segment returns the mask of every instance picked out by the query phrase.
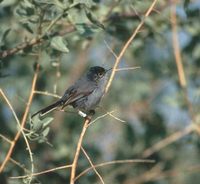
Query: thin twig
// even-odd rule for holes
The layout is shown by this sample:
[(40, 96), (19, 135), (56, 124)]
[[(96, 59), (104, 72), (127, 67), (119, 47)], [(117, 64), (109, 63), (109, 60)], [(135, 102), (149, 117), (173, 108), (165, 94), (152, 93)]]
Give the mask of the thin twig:
[(90, 123), (91, 119), (87, 118), (86, 118), (84, 122), (84, 123), (81, 134), (80, 135), (77, 145), (77, 146), (74, 158), (71, 170), (70, 184), (74, 184), (76, 173), (77, 164), (81, 148), (83, 140), (83, 138), (85, 134), (89, 123)]
[[(18, 162), (12, 158), (10, 158), (10, 161), (24, 170), (25, 172), (30, 173), (31, 171), (25, 168), (24, 165)], [(1, 134), (0, 133), (0, 137), (4, 140), (10, 144), (12, 144), (12, 141), (3, 135)]]
[(105, 183), (102, 177), (96, 169), (90, 158), (87, 153), (81, 145), (81, 149), (85, 155), (89, 162), (92, 168), (97, 175), (101, 181), (101, 183), (105, 184)]
[[(157, 165), (152, 168), (151, 170), (146, 172), (139, 176), (135, 178), (134, 176), (134, 179), (135, 183), (137, 183), (137, 184), (149, 182), (163, 180), (165, 178), (173, 177), (174, 180), (176, 176), (177, 177), (183, 174), (184, 172), (184, 176), (186, 174), (192, 173), (199, 172), (200, 168), (200, 167), (199, 163), (198, 165), (189, 165), (186, 167), (182, 168), (174, 169), (170, 170), (162, 171), (163, 170), (161, 165)], [(126, 180), (125, 184), (126, 183), (128, 183), (133, 180), (131, 177), (130, 179)]]
[[(70, 168), (73, 166), (71, 165), (63, 165), (65, 166), (61, 166), (51, 169), (50, 169), (43, 171), (35, 173), (32, 173), (32, 176), (36, 176), (44, 174), (51, 172), (53, 172), (58, 170), (67, 169), (65, 168)], [(25, 175), (23, 176), (9, 177), (12, 179), (18, 179), (25, 178), (29, 177), (29, 175)]]
[[(53, 20), (52, 20), (42, 35), (38, 36), (37, 37), (25, 42), (20, 44), (14, 48), (13, 48), (0, 52), (0, 57), (1, 59), (6, 58), (6, 57), (14, 54), (28, 47), (31, 47), (35, 45), (39, 44), (43, 41), (45, 36), (47, 35), (49, 36), (48, 34), (49, 32), (52, 28), (63, 16), (67, 11), (77, 5), (75, 3), (73, 4), (69, 7), (64, 10), (63, 13), (62, 13), (59, 15)], [(68, 32), (66, 33), (71, 32), (75, 30), (74, 27), (67, 31)], [(58, 34), (51, 34), (53, 35), (49, 35), (53, 37), (54, 36)]]
[[(152, 163), (156, 162), (154, 160), (142, 159), (130, 159), (126, 160), (115, 160), (107, 162), (101, 163), (93, 166), (96, 168), (110, 165), (117, 164), (133, 163)], [(89, 171), (93, 169), (94, 168), (90, 167), (86, 169), (78, 175), (75, 179), (75, 181), (81, 177), (82, 176)]]
[(114, 109), (113, 111), (107, 112), (104, 114), (100, 116), (99, 116), (88, 124), (88, 127), (92, 125), (94, 123), (100, 119), (101, 119), (109, 115), (110, 116), (116, 120), (123, 123), (126, 123), (126, 121), (119, 118), (114, 115), (113, 116)]
[[(156, 162), (153, 160), (149, 160), (136, 159), (132, 160), (117, 160), (103, 163), (95, 165), (94, 166), (95, 168), (100, 167), (101, 167), (114, 164), (132, 163), (152, 163)], [(42, 171), (36, 173), (32, 173), (32, 176), (36, 176), (52, 172), (68, 168), (70, 168), (73, 166), (71, 165), (63, 165), (65, 166), (61, 166), (54, 168)], [(92, 167), (88, 168), (78, 175), (75, 179), (76, 180), (86, 173), (92, 169)], [(9, 177), (12, 179), (16, 179), (25, 178), (29, 176), (30, 175), (23, 175), (25, 176), (21, 176)]]
[(35, 90), (34, 93), (36, 94), (40, 94), (48, 96), (51, 96), (59, 99), (60, 98), (62, 97), (54, 93), (51, 93), (47, 91), (39, 91)]
[(193, 124), (192, 124), (188, 126), (183, 130), (178, 131), (174, 133), (163, 139), (157, 143), (155, 144), (151, 147), (147, 149), (143, 152), (143, 157), (145, 158), (150, 156), (154, 153), (160, 150), (170, 144), (178, 140), (184, 136), (187, 135), (193, 131), (194, 131), (194, 127)]
[[(29, 170), (22, 164), (12, 158), (10, 158), (10, 161), (19, 167), (24, 170), (24, 172), (28, 173), (32, 172)], [(30, 177), (30, 173), (29, 175), (26, 175)], [(32, 174), (32, 176), (33, 176), (33, 175)]]
[(184, 71), (180, 52), (179, 40), (178, 42), (177, 28), (176, 11), (176, 0), (170, 0), (175, 3), (173, 4), (171, 4), (171, 17), (172, 33), (173, 44), (174, 50), (173, 48), (176, 63), (178, 71), (178, 73), (180, 84), (183, 88), (186, 87), (187, 83), (186, 85), (186, 80)]
[(119, 68), (115, 70), (116, 72), (120, 71), (124, 71), (131, 70), (140, 69), (142, 67), (139, 66), (135, 66), (137, 67), (129, 67), (123, 68)]
[(29, 109), (30, 109), (30, 105), (31, 105), (34, 94), (35, 87), (38, 76), (39, 69), (39, 65), (37, 65), (36, 71), (33, 77), (31, 90), (30, 93), (29, 97), (25, 110), (23, 117), (21, 122), (19, 131), (17, 132), (12, 142), (12, 144), (11, 144), (6, 156), (3, 162), (0, 167), (0, 173), (2, 172), (5, 167), (5, 166), (9, 160), (11, 156), (17, 141), (18, 141), (18, 140), (25, 125), (27, 117), (28, 117)]
[(113, 113), (115, 111), (110, 111), (112, 112), (107, 112), (104, 114), (100, 116), (99, 116), (88, 124), (88, 127), (92, 125), (94, 123), (100, 119), (101, 119), (107, 116), (108, 115), (110, 114), (108, 113)]
[[(16, 137), (18, 133), (20, 137), (20, 133), (22, 133), (24, 139), (27, 147), (31, 163), (31, 173), (35, 172), (34, 171), (34, 167), (33, 160), (32, 152), (27, 138), (26, 137), (25, 133), (24, 133), (23, 128), (24, 126), (22, 127), (23, 124), (20, 124), (20, 122), (11, 104), (6, 96), (2, 90), (3, 89), (0, 89), (0, 93), (3, 97), (8, 105), (17, 123), (19, 127), (19, 130), (17, 134), (16, 133)], [(10, 157), (7, 157), (6, 158), (2, 164), (0, 169), (0, 173), (2, 171), (6, 163), (9, 160), (11, 156), (11, 153), (10, 156), (8, 154), (6, 155)], [(17, 140), (17, 139), (12, 140), (14, 141), (9, 140), (10, 146), (10, 150), (12, 147), (13, 146), (14, 146)], [(6, 160), (7, 159), (8, 159), (7, 161)]]
[(158, 0), (154, 0), (151, 5), (148, 9), (144, 16), (144, 17), (133, 33), (126, 43), (125, 44), (120, 53), (117, 57), (114, 65), (113, 68), (111, 75), (107, 84), (105, 92), (107, 92), (110, 87), (115, 75), (116, 70), (125, 52), (139, 31), (140, 29), (143, 25), (147, 17), (149, 16), (155, 5)]
[(117, 55), (113, 50), (104, 39), (104, 42), (107, 48), (109, 49), (110, 53), (112, 53), (112, 54), (117, 60)]
[(111, 112), (107, 112), (109, 116), (110, 116), (116, 120), (123, 123), (126, 123), (126, 121), (119, 118), (112, 114), (112, 112), (110, 113)]
[(178, 37), (177, 28), (177, 23), (176, 10), (176, 6), (177, 0), (171, 0), (171, 6), (170, 10), (171, 16), (172, 34), (172, 42), (175, 60), (178, 72), (178, 74), (180, 85), (182, 88), (185, 102), (188, 108), (188, 111), (192, 120), (191, 122), (192, 124), (193, 122), (195, 131), (200, 135), (200, 126), (197, 124), (196, 123), (195, 119), (196, 116), (194, 112), (192, 103), (190, 102), (188, 92), (186, 79), (183, 64), (181, 54)]
[(12, 144), (12, 141), (3, 135), (1, 134), (0, 133), (0, 137), (4, 140), (10, 144)]

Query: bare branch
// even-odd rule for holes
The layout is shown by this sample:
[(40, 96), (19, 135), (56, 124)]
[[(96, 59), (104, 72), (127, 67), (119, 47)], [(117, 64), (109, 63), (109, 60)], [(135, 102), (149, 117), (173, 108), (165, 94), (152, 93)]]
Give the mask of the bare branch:
[[(152, 163), (156, 162), (154, 160), (142, 159), (130, 159), (126, 160), (115, 160), (107, 162), (101, 163), (93, 166), (96, 168), (110, 165), (117, 164), (133, 163)], [(86, 173), (92, 169), (94, 168), (90, 167), (88, 168), (79, 174), (75, 179), (75, 181), (85, 174)]]
[(77, 165), (78, 159), (80, 152), (83, 140), (83, 138), (86, 132), (88, 125), (91, 121), (91, 119), (90, 118), (86, 118), (84, 122), (84, 127), (83, 125), (82, 131), (81, 133), (78, 141), (76, 150), (72, 166), (71, 171), (70, 184), (74, 184), (76, 172)]
[(59, 99), (60, 98), (62, 97), (54, 93), (52, 93), (45, 91), (39, 91), (35, 90), (34, 93), (36, 94), (40, 94), (48, 96), (51, 96)]
[[(32, 176), (36, 176), (44, 174), (51, 172), (53, 172), (58, 170), (67, 169), (65, 168), (70, 168), (73, 166), (71, 165), (66, 165), (58, 167), (51, 169), (50, 169), (43, 171), (35, 173), (32, 173)], [(12, 179), (18, 179), (25, 178), (29, 177), (29, 175), (25, 175), (23, 176), (9, 177)]]
[(92, 168), (97, 175), (101, 181), (101, 183), (105, 184), (105, 183), (102, 177), (98, 172), (92, 162), (86, 151), (85, 151), (83, 147), (81, 147), (81, 149), (85, 155), (89, 162), (92, 167)]
[[(172, 33), (173, 44), (174, 50), (173, 48), (176, 63), (178, 71), (178, 73), (180, 84), (183, 88), (186, 87), (187, 83), (186, 85), (186, 80), (183, 66), (180, 52), (180, 48), (177, 34), (177, 28), (176, 11), (176, 5), (175, 3), (171, 5), (171, 17)], [(175, 2), (177, 0), (171, 0)]]
[(151, 5), (148, 9), (144, 16), (144, 18), (137, 27), (131, 36), (125, 44), (120, 53), (117, 57), (114, 65), (113, 68), (110, 78), (107, 84), (105, 92), (108, 92), (108, 90), (110, 87), (115, 75), (116, 70), (125, 52), (131, 43), (132, 41), (135, 37), (143, 25), (145, 20), (150, 14), (154, 7), (157, 1), (158, 0), (154, 0)]
[(140, 69), (142, 67), (138, 66), (135, 66), (137, 67), (133, 67), (121, 68), (115, 70), (116, 72), (120, 71), (124, 71), (131, 70)]
[[(23, 128), (25, 124), (25, 122), (21, 124), (20, 123), (20, 122), (11, 104), (6, 96), (2, 90), (3, 89), (0, 89), (0, 93), (3, 97), (8, 105), (19, 127), (19, 130), (16, 135), (13, 141), (6, 139), (10, 144), (10, 148), (5, 159), (2, 164), (0, 168), (0, 173), (2, 172), (3, 168), (4, 168), (6, 163), (10, 158), (15, 145), (18, 138), (19, 138), (20, 134), (21, 132), (22, 134), (24, 139), (27, 147), (31, 163), (31, 173), (35, 172), (34, 171), (34, 168), (32, 152), (27, 138), (26, 137), (25, 132), (24, 134)], [(4, 136), (3, 138), (5, 138)]]
[[(37, 66), (34, 76), (33, 75), (32, 85), (29, 97), (24, 113), (21, 123), (21, 125), (17, 119), (16, 121), (20, 124), (20, 128), (19, 130), (16, 134), (13, 140), (12, 139), (12, 144), (11, 144), (6, 156), (3, 162), (0, 167), (0, 174), (4, 169), (11, 156), (17, 141), (18, 141), (19, 138), (21, 134), (22, 131), (23, 133), (23, 129), (25, 125), (27, 117), (28, 117), (29, 109), (30, 109), (30, 105), (31, 105), (34, 94), (35, 87), (38, 76), (39, 68), (39, 64), (37, 64)], [(2, 90), (0, 91), (3, 96)]]
[(155, 144), (151, 147), (147, 149), (143, 152), (143, 157), (148, 157), (154, 153), (160, 150), (170, 144), (176, 141), (184, 136), (189, 134), (190, 133), (194, 130), (194, 126), (192, 125), (187, 126), (184, 130), (182, 130), (178, 131), (169, 136)]

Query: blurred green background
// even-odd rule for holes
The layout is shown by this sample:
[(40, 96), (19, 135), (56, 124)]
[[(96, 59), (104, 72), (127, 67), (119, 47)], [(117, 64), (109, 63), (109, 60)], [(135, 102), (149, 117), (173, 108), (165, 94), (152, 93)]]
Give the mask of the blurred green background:
[[(120, 63), (119, 68), (140, 66), (140, 69), (117, 72), (114, 80), (109, 91), (104, 97), (93, 119), (111, 111), (117, 117), (125, 121), (125, 124), (108, 115), (98, 120), (89, 127), (84, 138), (83, 145), (94, 164), (115, 160), (138, 159), (154, 159), (155, 163), (142, 163), (134, 164), (126, 163), (109, 165), (97, 169), (103, 178), (106, 184), (180, 184), (200, 183), (200, 148), (199, 129), (188, 131), (192, 123), (199, 126), (200, 98), (200, 28), (199, 24), (200, 14), (200, 0), (186, 0), (177, 2), (163, 1), (158, 1), (154, 9), (127, 50)], [(118, 55), (126, 42), (143, 18), (152, 1), (112, 0), (44, 0), (5, 0), (0, 2), (0, 87), (11, 103), (19, 119), (22, 119), (30, 92), (34, 73), (38, 70), (37, 66), (40, 65), (35, 90), (60, 95), (83, 73), (91, 66), (99, 65), (108, 68), (113, 66), (115, 59), (110, 49)], [(49, 124), (50, 128), (49, 134), (35, 141), (29, 140), (34, 160), (35, 172), (41, 171), (72, 163), (77, 143), (83, 124), (83, 119), (75, 113), (55, 111), (49, 115), (55, 119)], [(9, 184), (28, 183), (30, 180), (10, 179), (11, 176), (25, 175), (24, 167), (30, 171), (31, 165), (30, 160), (23, 137), (21, 136), (13, 151), (12, 158), (21, 164), (23, 168), (9, 161), (0, 177), (0, 184)], [(4, 140), (3, 135), (12, 141), (18, 129), (17, 124), (2, 95), (0, 101), (0, 163), (4, 160), (10, 145)], [(185, 90), (180, 85), (174, 53), (172, 37), (172, 28), (171, 9), (175, 4), (177, 20), (176, 24), (182, 61), (187, 82)], [(45, 183), (56, 184), (69, 183), (70, 169), (65, 169), (37, 176), (31, 183)], [(35, 93), (30, 109), (29, 115), (55, 101), (54, 97)], [(81, 184), (100, 183), (99, 177), (91, 170), (75, 182)], [(77, 174), (91, 166), (82, 152), (78, 161)], [(3, 57), (2, 53), (9, 50), (8, 57)], [(29, 119), (28, 117), (25, 128), (30, 129)], [(13, 48), (17, 48), (20, 51), (11, 53)], [(34, 39), (39, 40), (34, 44), (30, 44)], [(46, 137), (49, 143), (43, 142)], [(59, 15), (58, 21), (54, 22)], [(67, 110), (72, 111), (71, 107)]]

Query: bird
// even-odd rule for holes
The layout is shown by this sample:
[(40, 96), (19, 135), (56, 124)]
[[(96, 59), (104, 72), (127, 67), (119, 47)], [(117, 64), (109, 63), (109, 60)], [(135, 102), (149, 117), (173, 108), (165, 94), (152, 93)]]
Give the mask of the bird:
[(83, 75), (72, 85), (66, 90), (61, 98), (47, 107), (43, 108), (32, 115), (31, 118), (32, 118), (37, 115), (40, 117), (44, 116), (49, 113), (56, 109), (60, 108), (63, 109), (67, 106), (69, 105), (73, 107), (74, 109), (78, 110), (78, 114), (82, 116), (82, 117), (86, 117), (91, 114), (92, 116), (95, 112), (95, 109), (101, 100), (101, 99), (105, 93), (105, 89), (109, 78), (108, 71), (109, 71), (113, 68), (107, 69), (106, 69), (100, 66), (92, 66), (94, 67), (90, 67), (88, 71)]

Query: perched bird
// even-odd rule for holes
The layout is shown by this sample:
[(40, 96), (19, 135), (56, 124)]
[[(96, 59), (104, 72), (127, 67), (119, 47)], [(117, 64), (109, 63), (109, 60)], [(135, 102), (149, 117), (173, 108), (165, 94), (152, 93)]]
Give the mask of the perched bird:
[(32, 119), (35, 115), (39, 114), (40, 117), (45, 115), (50, 112), (56, 109), (60, 108), (62, 109), (69, 105), (78, 110), (79, 114), (84, 117), (85, 117), (90, 114), (94, 114), (96, 106), (98, 105), (101, 99), (105, 92), (105, 88), (108, 80), (108, 71), (112, 69), (107, 70), (102, 67), (98, 66), (95, 66), (90, 68), (88, 72), (85, 74), (71, 86), (66, 90), (64, 94), (59, 100), (48, 106), (40, 110), (32, 115)]

